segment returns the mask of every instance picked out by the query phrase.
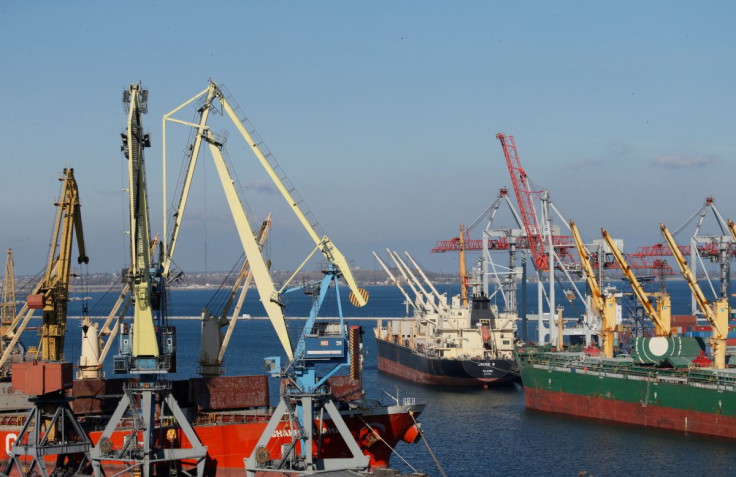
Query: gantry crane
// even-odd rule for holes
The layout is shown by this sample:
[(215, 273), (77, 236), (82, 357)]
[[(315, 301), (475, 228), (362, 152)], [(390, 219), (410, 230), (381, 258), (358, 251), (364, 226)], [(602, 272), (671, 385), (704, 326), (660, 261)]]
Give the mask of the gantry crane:
[[(174, 329), (168, 325), (166, 310), (166, 277), (152, 255), (144, 151), (150, 144), (149, 134), (145, 134), (140, 117), (147, 112), (148, 91), (142, 89), (139, 84), (132, 84), (123, 94), (123, 101), (128, 110), (127, 132), (122, 135), (123, 143), (122, 150), (127, 161), (129, 182), (130, 264), (127, 275), (129, 287), (133, 295), (133, 324), (121, 331), (120, 354), (114, 357), (114, 372), (124, 374), (137, 374), (140, 382), (127, 384), (116, 409), (94, 448), (90, 452), (95, 477), (103, 476), (102, 461), (123, 463), (146, 477), (153, 475), (153, 467), (158, 464), (179, 465), (182, 459), (190, 459), (196, 463), (197, 475), (202, 475), (207, 449), (200, 441), (172, 394), (171, 385), (164, 377), (174, 367), (175, 339)], [(170, 417), (181, 430), (191, 447), (178, 448), (174, 438), (168, 442), (160, 423)], [(112, 443), (111, 437), (126, 415), (135, 423), (135, 430), (124, 435), (122, 446)], [(176, 434), (175, 428), (166, 432)]]
[(712, 328), (712, 334), (710, 342), (714, 357), (714, 368), (722, 369), (726, 367), (726, 343), (728, 332), (728, 320), (730, 309), (727, 296), (712, 301), (707, 300), (700, 287), (695, 276), (686, 262), (672, 235), (664, 224), (660, 222), (660, 229), (672, 253), (702, 312)]
[(575, 222), (571, 219), (570, 226), (580, 258), (581, 263), (591, 294), (592, 307), (601, 320), (601, 336), (603, 343), (603, 350), (604, 356), (609, 358), (613, 356), (614, 334), (616, 326), (616, 301), (614, 295), (604, 296), (597, 281), (595, 272), (590, 263), (590, 256), (583, 242)]
[[(368, 292), (358, 288), (345, 258), (327, 236), (318, 234), (316, 222), (310, 221), (311, 214), (304, 209), (303, 202), (295, 197), (295, 191), (279, 166), (252, 129), (238, 114), (234, 103), (217, 84), (211, 81), (209, 87), (165, 116), (164, 125), (169, 121), (196, 128), (196, 137), (192, 145), (187, 174), (174, 218), (170, 242), (164, 253), (164, 266), (170, 262), (175, 249), (176, 238), (180, 229), (195, 164), (202, 145), (207, 144), (217, 167), (262, 302), (280, 340), (289, 362), (283, 369), (278, 358), (271, 359), (273, 374), (288, 380), (289, 384), (282, 393), (279, 404), (253, 454), (245, 463), (249, 473), (253, 468), (267, 466), (271, 459), (267, 447), (271, 432), (286, 414), (302, 430), (282, 458), (281, 465), (297, 465), (309, 472), (319, 469), (332, 470), (349, 467), (365, 467), (368, 461), (347, 429), (328, 392), (327, 378), (340, 368), (359, 356), (359, 349), (349, 351), (346, 347), (350, 340), (342, 319), (336, 328), (317, 321), (317, 315), (328, 290), (337, 288), (338, 279), (343, 277), (350, 290), (350, 302), (357, 306), (366, 305)], [(274, 289), (269, 273), (244, 212), (222, 154), (223, 143), (211, 131), (207, 123), (209, 113), (217, 104), (232, 121), (315, 244), (315, 248), (278, 292)], [(315, 289), (316, 297), (308, 320), (295, 350), (291, 346), (285, 326), (279, 295), (318, 249), (329, 263), (324, 278)], [(315, 416), (327, 411), (340, 431), (353, 457), (346, 459), (323, 459), (312, 455), (313, 437), (312, 428)], [(193, 123), (175, 119), (173, 115), (199, 98), (204, 98), (203, 105), (198, 109), (199, 123)], [(317, 365), (322, 367), (334, 365), (327, 375), (317, 375)], [(301, 455), (296, 455), (296, 441), (302, 441)]]
[(53, 228), (49, 256), (43, 276), (12, 324), (3, 319), (4, 336), (15, 332), (0, 360), (4, 364), (35, 309), (42, 309), (42, 322), (40, 330), (40, 340), (34, 361), (15, 363), (12, 367), (13, 388), (33, 396), (30, 400), (32, 407), (3, 467), (3, 475), (10, 475), (14, 466), (23, 476), (39, 474), (43, 476), (49, 476), (44, 456), (57, 455), (55, 471), (75, 473), (85, 464), (91, 443), (75, 417), (64, 394), (71, 386), (72, 363), (64, 361), (64, 342), (66, 327), (73, 238), (76, 233), (79, 263), (88, 263), (85, 248), (78, 187), (72, 167), (63, 171), (61, 194), (56, 206), (57, 212)]
[(655, 310), (647, 295), (629, 266), (622, 253), (618, 248), (615, 243), (606, 230), (602, 228), (601, 232), (605, 241), (623, 272), (624, 276), (631, 285), (637, 297), (655, 326), (655, 332), (657, 336), (669, 336), (671, 333), (671, 306), (670, 297), (667, 292), (658, 292), (654, 294), (657, 302), (657, 309)]

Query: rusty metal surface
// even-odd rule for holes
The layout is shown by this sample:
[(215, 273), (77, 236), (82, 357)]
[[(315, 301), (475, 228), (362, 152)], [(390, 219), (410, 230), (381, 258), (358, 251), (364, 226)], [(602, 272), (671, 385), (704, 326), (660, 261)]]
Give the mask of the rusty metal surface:
[(211, 378), (196, 378), (190, 379), (189, 397), (191, 402), (195, 404), (199, 410), (226, 410), (268, 406), (270, 403), (268, 383), (268, 377), (264, 375), (255, 375), (253, 376), (227, 376)]
[(110, 413), (114, 411), (120, 399), (124, 393), (123, 388), (124, 384), (129, 382), (134, 383), (139, 380), (132, 378), (108, 378), (104, 379), (92, 379), (74, 380), (70, 395), (75, 398), (71, 403), (71, 408), (75, 414), (91, 414)]
[(338, 401), (352, 401), (361, 399), (362, 393), (361, 381), (358, 379), (350, 379), (350, 376), (345, 376), (341, 375), (339, 376), (335, 376), (328, 378), (328, 384), (330, 385), (334, 399)]
[(73, 379), (73, 365), (69, 362), (25, 362), (12, 365), (12, 385), (17, 390), (30, 395), (41, 395), (66, 389), (71, 388)]

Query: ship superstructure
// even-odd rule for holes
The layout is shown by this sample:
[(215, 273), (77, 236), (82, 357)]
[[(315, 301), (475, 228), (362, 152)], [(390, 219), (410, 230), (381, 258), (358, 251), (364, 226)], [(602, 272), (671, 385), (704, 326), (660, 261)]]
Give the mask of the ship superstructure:
[(412, 316), (402, 319), (379, 321), (375, 330), (379, 370), (419, 383), (454, 386), (486, 387), (490, 385), (517, 380), (518, 372), (513, 357), (517, 317), (516, 313), (500, 311), (481, 290), (478, 267), (474, 269), (473, 290), (467, 304), (463, 304), (463, 295), (453, 296), (448, 304), (447, 295), (439, 293), (410, 255), (406, 254), (424, 281), (419, 280), (404, 260), (396, 252), (389, 251), (392, 260), (414, 294), (412, 300), (390, 270), (378, 256), (374, 254), (396, 286), (400, 288), (413, 312)]

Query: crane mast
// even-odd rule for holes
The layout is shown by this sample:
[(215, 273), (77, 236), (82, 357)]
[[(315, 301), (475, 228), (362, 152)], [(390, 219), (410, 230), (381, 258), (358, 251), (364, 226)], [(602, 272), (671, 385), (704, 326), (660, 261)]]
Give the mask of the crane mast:
[(131, 259), (128, 276), (134, 298), (133, 309), (133, 331), (132, 354), (134, 360), (144, 359), (151, 363), (150, 358), (158, 359), (159, 351), (155, 330), (153, 310), (152, 290), (153, 286), (151, 272), (150, 228), (144, 156), (143, 151), (145, 147), (150, 147), (150, 137), (144, 133), (141, 121), (141, 114), (147, 112), (147, 91), (142, 91), (139, 85), (132, 85), (129, 91), (123, 97), (128, 106), (128, 126), (123, 148), (127, 161), (128, 168), (129, 188), (130, 249)]
[(78, 263), (88, 263), (85, 248), (78, 188), (73, 169), (64, 169), (62, 190), (57, 207), (57, 213), (49, 257), (39, 293), (43, 296), (43, 312), (39, 358), (45, 361), (59, 361), (63, 359), (64, 340), (66, 329), (68, 290), (71, 271), (71, 250), (74, 232), (76, 233), (79, 254)]
[(726, 368), (726, 341), (728, 333), (728, 318), (730, 309), (727, 296), (712, 302), (708, 301), (698, 284), (697, 279), (691, 270), (684, 258), (672, 235), (664, 224), (660, 222), (660, 229), (680, 269), (683, 276), (688, 284), (695, 299), (702, 312), (712, 327), (712, 334), (710, 341), (714, 356), (714, 366), (719, 369)]
[(2, 308), (0, 310), (0, 335), (6, 337), (8, 329), (13, 322), (16, 314), (16, 294), (14, 276), (14, 262), (12, 249), (7, 249), (6, 263), (3, 284)]
[(657, 303), (657, 310), (655, 310), (651, 302), (622, 254), (606, 230), (602, 228), (601, 231), (603, 237), (623, 272), (624, 276), (631, 285), (636, 295), (648, 316), (651, 318), (655, 326), (655, 331), (657, 336), (669, 336), (671, 333), (671, 312), (670, 297), (668, 293), (664, 292), (656, 293)]
[[(143, 150), (150, 145), (150, 139), (143, 129), (140, 116), (147, 112), (148, 91), (141, 88), (140, 84), (132, 84), (123, 94), (123, 101), (128, 110), (127, 133), (122, 135), (123, 143), (122, 150), (127, 160), (129, 181), (130, 265), (127, 276), (134, 309), (132, 330), (127, 325), (121, 333), (120, 354), (113, 358), (114, 373), (140, 375), (139, 383), (131, 382), (124, 385), (124, 392), (112, 416), (90, 454), (95, 477), (103, 476), (102, 462), (122, 462), (144, 477), (153, 475), (153, 464), (191, 459), (197, 467), (197, 475), (202, 475), (207, 449), (200, 441), (172, 394), (171, 383), (161, 377), (175, 369), (175, 333), (173, 327), (168, 326), (166, 312), (166, 278), (159, 263), (154, 263), (150, 230), (145, 164)], [(163, 423), (168, 420), (180, 429), (186, 438), (189, 447), (165, 446)], [(138, 431), (124, 435), (122, 445), (112, 441), (111, 436), (122, 424), (126, 417), (136, 423)]]
[(613, 356), (614, 333), (616, 325), (616, 301), (614, 295), (606, 296), (603, 295), (597, 281), (595, 272), (590, 263), (590, 256), (583, 242), (577, 227), (574, 221), (570, 219), (570, 225), (578, 252), (581, 259), (581, 264), (591, 292), (591, 299), (593, 307), (596, 313), (602, 320), (601, 333), (604, 355), (609, 358)]

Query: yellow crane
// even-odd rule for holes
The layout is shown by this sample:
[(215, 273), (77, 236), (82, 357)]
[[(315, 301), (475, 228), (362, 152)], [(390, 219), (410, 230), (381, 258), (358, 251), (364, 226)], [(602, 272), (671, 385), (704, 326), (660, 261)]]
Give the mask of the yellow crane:
[(38, 359), (45, 361), (61, 361), (64, 357), (64, 341), (66, 326), (69, 281), (71, 274), (71, 259), (73, 238), (76, 231), (79, 263), (88, 263), (85, 248), (78, 189), (72, 168), (64, 169), (64, 176), (59, 180), (63, 183), (59, 202), (55, 203), (57, 213), (52, 234), (50, 251), (44, 275), (28, 297), (26, 302), (11, 324), (3, 325), (6, 329), (5, 336), (12, 334), (12, 339), (0, 360), (0, 366), (4, 365), (19, 337), (36, 309), (42, 309), (41, 337), (37, 353)]
[(620, 251), (606, 230), (602, 228), (601, 231), (603, 237), (623, 272), (625, 277), (631, 285), (637, 297), (643, 306), (646, 313), (652, 320), (655, 326), (655, 331), (657, 336), (669, 336), (671, 333), (671, 305), (669, 293), (663, 292), (658, 292), (653, 294), (657, 301), (657, 308), (655, 311), (654, 307)]
[(578, 252), (581, 260), (581, 264), (591, 292), (591, 296), (592, 306), (596, 314), (600, 317), (602, 322), (600, 335), (603, 343), (603, 350), (604, 356), (609, 358), (613, 356), (614, 335), (616, 324), (616, 301), (613, 295), (605, 296), (602, 294), (594, 271), (590, 263), (590, 256), (582, 241), (580, 234), (574, 221), (570, 219), (570, 225)]
[(10, 326), (16, 315), (16, 300), (14, 274), (14, 262), (12, 249), (8, 249), (7, 254), (5, 272), (3, 283), (3, 287), (2, 306), (0, 310), (0, 335), (6, 337)]
[(728, 219), (728, 227), (733, 239), (736, 243), (736, 226), (732, 220), (730, 219)]
[(712, 334), (710, 342), (714, 357), (714, 366), (719, 369), (726, 368), (726, 341), (728, 333), (728, 318), (730, 309), (727, 297), (721, 298), (714, 301), (708, 301), (697, 282), (697, 279), (687, 264), (682, 254), (673, 237), (666, 226), (660, 222), (660, 228), (664, 237), (668, 244), (685, 280), (688, 284), (703, 314), (712, 327)]

